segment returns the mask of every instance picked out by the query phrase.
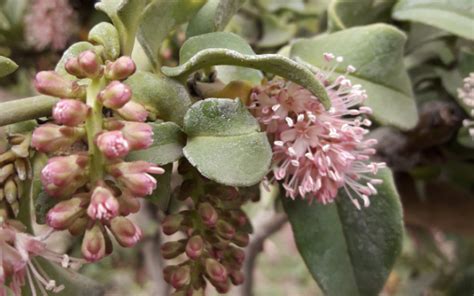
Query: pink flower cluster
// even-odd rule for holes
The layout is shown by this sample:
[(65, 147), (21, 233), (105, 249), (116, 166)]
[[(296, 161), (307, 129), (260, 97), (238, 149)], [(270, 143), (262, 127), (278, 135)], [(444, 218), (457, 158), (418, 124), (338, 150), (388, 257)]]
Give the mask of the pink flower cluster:
[(68, 0), (33, 0), (29, 10), (25, 18), (25, 37), (28, 43), (36, 49), (39, 50), (43, 50), (49, 47), (54, 50), (59, 50), (64, 48), (71, 37), (78, 29), (77, 16), (70, 4)]
[(57, 230), (67, 230), (74, 235), (84, 234), (82, 253), (87, 261), (98, 261), (110, 252), (109, 234), (113, 235), (121, 246), (130, 247), (136, 244), (141, 237), (141, 229), (125, 216), (138, 211), (140, 206), (137, 197), (144, 197), (151, 194), (158, 184), (152, 174), (161, 174), (165, 171), (156, 165), (143, 161), (127, 162), (123, 159), (130, 151), (148, 148), (153, 142), (153, 132), (151, 126), (144, 122), (148, 113), (142, 105), (131, 101), (132, 94), (130, 88), (120, 81), (135, 73), (135, 65), (130, 57), (122, 57), (114, 61), (107, 61), (105, 66), (94, 51), (88, 50), (66, 62), (65, 67), (69, 73), (79, 78), (89, 78), (99, 84), (106, 85), (95, 95), (86, 95), (86, 86), (62, 77), (58, 73), (50, 71), (38, 73), (35, 80), (37, 89), (44, 94), (62, 97), (53, 110), (54, 123), (46, 123), (37, 128), (32, 135), (32, 146), (42, 152), (55, 155), (60, 154), (51, 158), (41, 172), (41, 181), (46, 194), (60, 201), (47, 213), (47, 224)]
[(346, 74), (337, 76), (333, 81), (331, 78), (336, 68), (342, 61), (342, 57), (337, 57), (327, 52), (324, 57), (328, 63), (337, 60), (333, 65), (316, 73), (316, 77), (325, 87), (331, 101), (332, 106), (327, 110), (316, 97), (304, 88), (294, 83), (281, 80), (275, 80), (257, 88), (252, 93), (250, 107), (273, 141), (273, 179), (281, 182), (288, 196), (294, 199), (298, 196), (311, 201), (316, 200), (324, 204), (333, 202), (342, 187), (356, 207), (360, 209), (360, 199), (365, 207), (370, 204), (369, 196), (377, 193), (375, 186), (383, 181), (370, 176), (377, 173), (378, 169), (384, 167), (384, 163), (371, 162), (370, 158), (376, 151), (373, 147), (377, 140), (364, 138), (368, 132), (367, 128), (372, 122), (364, 116), (371, 113), (370, 107), (356, 107), (366, 99), (367, 95), (360, 85), (353, 85), (346, 75), (355, 71), (354, 66), (348, 66)]
[[(467, 107), (471, 108), (471, 111), (469, 115), (473, 118), (474, 118), (474, 73), (470, 73), (470, 75), (463, 80), (464, 83), (463, 88), (458, 89), (458, 96), (463, 102)], [(465, 119), (462, 124), (466, 127), (468, 127), (468, 131), (471, 137), (474, 138), (474, 120)]]
[(62, 285), (57, 285), (56, 281), (49, 278), (42, 268), (38, 265), (34, 258), (39, 256), (60, 265), (64, 268), (77, 268), (83, 263), (81, 259), (70, 258), (68, 255), (62, 255), (52, 251), (47, 248), (44, 242), (48, 235), (41, 237), (35, 237), (26, 233), (25, 228), (21, 223), (13, 220), (0, 222), (0, 296), (10, 295), (7, 291), (7, 287), (17, 296), (23, 295), (21, 289), (27, 280), (34, 296), (37, 286), (45, 296), (48, 291), (55, 293), (59, 292), (65, 287)]

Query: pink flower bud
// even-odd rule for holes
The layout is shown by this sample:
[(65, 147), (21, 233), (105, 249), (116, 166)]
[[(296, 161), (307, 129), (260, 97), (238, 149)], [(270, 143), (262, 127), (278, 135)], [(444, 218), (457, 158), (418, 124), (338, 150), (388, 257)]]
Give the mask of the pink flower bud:
[(84, 233), (90, 220), (88, 216), (84, 214), (80, 217), (76, 218), (69, 228), (68, 229), (69, 233), (74, 236), (78, 236)]
[(76, 98), (84, 98), (86, 94), (85, 87), (79, 85), (75, 82), (68, 80), (57, 73), (53, 71), (42, 71), (36, 74), (35, 81), (35, 86), (38, 91), (43, 94), (57, 97)]
[(135, 162), (121, 162), (107, 166), (107, 171), (120, 182), (134, 195), (138, 197), (143, 197), (151, 194), (156, 187), (156, 179), (148, 174), (160, 174), (165, 173), (163, 169), (150, 163), (143, 161), (137, 161)]
[(84, 136), (85, 132), (83, 128), (60, 126), (53, 124), (44, 124), (35, 129), (32, 135), (31, 144), (35, 149), (41, 152), (54, 152), (68, 148), (82, 137)]
[(131, 97), (132, 97), (132, 93), (129, 87), (119, 81), (113, 81), (108, 84), (106, 88), (100, 92), (98, 97), (105, 106), (112, 109), (117, 109), (121, 108), (130, 101)]
[(204, 224), (209, 227), (213, 227), (216, 223), (218, 219), (218, 214), (217, 212), (211, 204), (206, 202), (207, 203), (202, 203), (199, 205), (198, 212)]
[(244, 274), (240, 271), (236, 270), (232, 270), (229, 274), (231, 281), (235, 286), (240, 285), (244, 282), (245, 278)]
[(189, 266), (181, 266), (172, 272), (170, 278), (170, 283), (173, 287), (174, 288), (179, 290), (180, 289), (190, 284), (191, 278), (191, 271)]
[(248, 245), (249, 241), (249, 236), (247, 233), (241, 232), (237, 232), (231, 241), (235, 244), (240, 247), (245, 247)]
[(119, 209), (119, 204), (117, 200), (113, 194), (108, 188), (102, 186), (98, 186), (92, 191), (91, 201), (87, 210), (87, 213), (89, 217), (95, 220), (110, 220), (118, 215)]
[(153, 144), (153, 132), (152, 128), (149, 124), (140, 122), (125, 122), (123, 129), (122, 127), (122, 132), (125, 138), (129, 142), (131, 150), (136, 150), (145, 149), (149, 147)]
[(57, 230), (64, 230), (68, 228), (72, 225), (76, 218), (82, 215), (85, 211), (83, 207), (85, 204), (85, 199), (78, 197), (74, 197), (68, 200), (62, 201), (57, 204), (51, 209), (49, 210), (46, 218), (47, 220), (47, 225)]
[(130, 101), (121, 108), (116, 110), (119, 115), (125, 120), (143, 122), (147, 119), (148, 115), (148, 113), (144, 106), (139, 103), (132, 101)]
[(111, 222), (110, 229), (119, 244), (124, 247), (131, 247), (135, 245), (142, 237), (142, 231), (138, 226), (128, 219), (124, 217), (115, 217)]
[(184, 219), (183, 215), (177, 214), (173, 214), (166, 216), (163, 220), (161, 224), (163, 232), (167, 235), (171, 235), (177, 232), (181, 226)]
[(120, 215), (126, 216), (132, 213), (136, 213), (138, 212), (140, 208), (140, 204), (139, 200), (134, 197), (131, 193), (126, 190), (122, 190), (122, 195), (117, 198), (120, 208)]
[(219, 236), (226, 240), (231, 240), (235, 235), (236, 231), (234, 227), (230, 224), (227, 222), (223, 220), (218, 220), (216, 224), (216, 231)]
[(238, 265), (244, 264), (243, 263), (245, 259), (245, 253), (242, 249), (236, 248), (232, 248), (231, 252), (231, 256), (235, 261)]
[(100, 150), (103, 152), (106, 157), (111, 159), (116, 158), (120, 158), (126, 156), (129, 152), (130, 149), (129, 144), (124, 137), (121, 131), (112, 131), (110, 132), (105, 132), (98, 135), (96, 139), (96, 144)]
[(93, 51), (92, 50), (88, 50), (83, 52), (78, 56), (78, 62), (81, 69), (89, 78), (95, 78), (99, 76), (101, 74), (102, 70), (102, 63), (100, 59), (97, 54)]
[(136, 68), (135, 64), (131, 58), (127, 56), (123, 56), (119, 58), (116, 61), (107, 63), (105, 71), (105, 77), (110, 80), (124, 80), (135, 72)]
[(98, 261), (103, 258), (106, 254), (106, 241), (103, 233), (99, 224), (95, 224), (92, 228), (86, 230), (83, 240), (82, 245), (82, 253), (85, 259), (90, 262), (94, 262)]
[(87, 75), (83, 70), (80, 65), (77, 57), (72, 57), (67, 60), (64, 66), (67, 72), (72, 75), (77, 77), (78, 78), (85, 78), (88, 76)]
[(225, 282), (228, 278), (228, 274), (226, 268), (216, 260), (211, 258), (209, 258), (205, 260), (205, 271), (210, 280), (214, 282), (221, 283)]
[(85, 155), (71, 155), (69, 156), (57, 157), (51, 158), (41, 172), (41, 181), (46, 192), (53, 197), (61, 197), (73, 194), (76, 190), (84, 185), (87, 181), (88, 172), (86, 168), (88, 163), (88, 157)]
[(197, 235), (195, 235), (188, 240), (185, 251), (187, 255), (190, 259), (194, 260), (198, 259), (201, 255), (204, 249), (204, 242), (201, 236)]
[(70, 126), (76, 126), (84, 122), (87, 116), (89, 109), (87, 105), (79, 101), (69, 99), (65, 99), (58, 102), (53, 109), (53, 117), (56, 123), (65, 125)]
[(171, 259), (176, 257), (183, 253), (185, 249), (185, 244), (181, 241), (171, 241), (163, 244), (160, 249), (161, 249), (161, 253), (164, 259)]

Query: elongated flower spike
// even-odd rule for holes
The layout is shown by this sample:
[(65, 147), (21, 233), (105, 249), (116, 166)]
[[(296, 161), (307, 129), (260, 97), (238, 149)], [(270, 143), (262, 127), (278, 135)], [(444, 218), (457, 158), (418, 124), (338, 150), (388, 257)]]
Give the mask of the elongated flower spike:
[(142, 236), (141, 230), (125, 216), (138, 211), (141, 203), (136, 199), (151, 194), (158, 184), (153, 175), (164, 173), (163, 169), (153, 164), (145, 162), (125, 162), (124, 159), (130, 151), (148, 148), (153, 142), (153, 130), (145, 121), (149, 115), (141, 104), (131, 101), (132, 95), (130, 87), (121, 82), (136, 71), (135, 65), (130, 57), (122, 57), (114, 61), (103, 61), (101, 56), (92, 50), (87, 50), (75, 57), (71, 57), (65, 64), (66, 71), (79, 79), (88, 78), (79, 82), (66, 79), (56, 72), (41, 72), (37, 75), (36, 84), (38, 91), (51, 95), (65, 97), (58, 102), (53, 110), (53, 118), (58, 125), (47, 123), (40, 126), (33, 132), (32, 145), (39, 151), (63, 155), (51, 158), (42, 171), (41, 181), (47, 194), (53, 198), (62, 198), (55, 206), (47, 212), (46, 223), (55, 230), (67, 230), (73, 235), (83, 235), (82, 252), (85, 259), (90, 262), (98, 261), (112, 252), (110, 237), (112, 235), (121, 246), (130, 247), (136, 244)]
[(281, 80), (276, 80), (254, 89), (251, 95), (251, 109), (273, 140), (273, 176), (270, 181), (278, 181), (282, 183), (287, 195), (292, 198), (300, 197), (311, 201), (316, 200), (324, 204), (333, 202), (339, 190), (344, 190), (357, 208), (361, 209), (360, 200), (365, 207), (370, 205), (369, 196), (377, 193), (375, 186), (382, 181), (371, 177), (381, 168), (385, 167), (384, 163), (371, 162), (370, 158), (376, 151), (372, 148), (376, 143), (375, 139), (364, 139), (372, 122), (364, 116), (372, 112), (370, 108), (364, 106), (356, 107), (365, 101), (367, 95), (360, 85), (353, 85), (346, 75), (357, 70), (352, 66), (348, 66), (345, 75), (339, 75), (332, 81), (334, 71), (344, 59), (326, 52), (323, 57), (329, 65), (315, 73), (316, 78), (324, 84), (333, 106), (326, 110), (316, 97), (307, 90), (297, 84)]

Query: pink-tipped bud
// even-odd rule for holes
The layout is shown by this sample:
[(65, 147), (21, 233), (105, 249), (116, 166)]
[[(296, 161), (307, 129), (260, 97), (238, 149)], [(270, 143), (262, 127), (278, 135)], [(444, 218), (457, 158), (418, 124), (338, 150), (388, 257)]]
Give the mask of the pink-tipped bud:
[(221, 283), (226, 282), (228, 278), (228, 273), (226, 268), (220, 263), (216, 260), (211, 258), (209, 258), (205, 260), (205, 271), (210, 280), (214, 282)]
[(41, 152), (54, 152), (68, 148), (82, 137), (83, 137), (86, 131), (82, 128), (70, 127), (64, 126), (60, 126), (53, 124), (44, 124), (35, 129), (33, 133), (31, 141), (31, 145), (37, 150)]
[(206, 226), (211, 227), (215, 226), (218, 219), (218, 214), (217, 212), (211, 204), (206, 202), (201, 204), (200, 205), (198, 209), (199, 214), (203, 222)]
[(107, 171), (127, 188), (131, 194), (137, 197), (144, 197), (151, 194), (156, 187), (157, 183), (155, 178), (149, 174), (160, 174), (165, 173), (163, 169), (150, 163), (142, 161), (137, 161), (135, 162), (120, 162), (107, 167)]
[(132, 94), (130, 87), (124, 84), (119, 81), (113, 81), (108, 84), (106, 88), (100, 92), (98, 97), (105, 106), (112, 109), (117, 109), (121, 108), (130, 101)]
[(164, 259), (171, 259), (176, 257), (183, 253), (185, 249), (185, 245), (183, 242), (179, 241), (170, 241), (172, 242), (167, 242), (162, 245), (161, 248), (161, 253)]
[(87, 172), (88, 157), (84, 155), (72, 155), (68, 156), (51, 158), (41, 172), (41, 181), (46, 192), (53, 197), (61, 197), (73, 194), (76, 190), (84, 185), (87, 181), (88, 170)]
[(98, 135), (96, 139), (96, 145), (98, 146), (99, 150), (103, 152), (106, 157), (110, 159), (116, 158), (120, 158), (125, 156), (129, 153), (130, 149), (129, 144), (123, 136), (122, 132), (118, 131), (112, 131), (110, 132), (105, 132)]
[(136, 213), (138, 212), (140, 208), (140, 204), (139, 200), (132, 196), (132, 194), (126, 190), (122, 190), (122, 195), (117, 198), (120, 208), (120, 215), (127, 216), (132, 213)]
[(101, 75), (102, 71), (102, 62), (98, 55), (93, 51), (92, 50), (88, 50), (83, 52), (78, 56), (78, 62), (81, 69), (86, 75), (89, 78), (95, 78)]
[(170, 283), (171, 279), (171, 276), (174, 271), (178, 269), (178, 267), (174, 265), (168, 265), (170, 266), (166, 266), (163, 270), (163, 276), (164, 280), (168, 283)]
[(235, 244), (240, 247), (245, 247), (248, 245), (249, 241), (249, 236), (247, 233), (241, 232), (237, 232), (231, 241)]
[(85, 231), (90, 220), (85, 214), (83, 216), (76, 218), (69, 228), (68, 229), (69, 233), (74, 236), (78, 236), (83, 234)]
[(142, 232), (140, 228), (134, 223), (128, 219), (124, 217), (115, 217), (111, 222), (110, 229), (119, 244), (124, 247), (132, 247), (140, 240), (142, 236)]
[(57, 230), (64, 230), (69, 228), (73, 224), (77, 217), (81, 216), (84, 211), (84, 199), (77, 197), (70, 198), (72, 199), (59, 202), (59, 203), (49, 210), (46, 218), (47, 222), (47, 225)]
[(79, 101), (69, 99), (65, 99), (60, 101), (54, 106), (53, 110), (52, 115), (56, 123), (66, 125), (71, 127), (79, 125), (85, 121), (89, 111), (89, 107), (85, 104)]
[(116, 61), (107, 63), (105, 70), (105, 77), (110, 80), (123, 80), (130, 76), (136, 71), (136, 67), (135, 64), (131, 58), (127, 56), (123, 56), (119, 58)]
[(222, 282), (214, 282), (212, 283), (214, 286), (217, 292), (221, 294), (227, 294), (230, 290), (230, 285), (229, 281), (226, 281)]
[(69, 58), (64, 65), (65, 68), (68, 73), (78, 78), (86, 78), (87, 76), (86, 72), (85, 74), (84, 72), (80, 65), (77, 57), (71, 57), (73, 58)]
[(117, 178), (123, 175), (130, 174), (148, 173), (151, 174), (162, 174), (166, 171), (164, 169), (149, 162), (143, 161), (136, 161), (132, 162), (120, 162), (112, 164), (107, 167), (107, 171), (113, 176)]
[(117, 112), (123, 119), (131, 121), (143, 122), (147, 119), (148, 115), (148, 111), (146, 110), (144, 106), (139, 103), (132, 101), (130, 101), (121, 108), (116, 110)]
[(162, 227), (163, 232), (167, 235), (171, 235), (177, 232), (181, 226), (184, 219), (183, 215), (177, 214), (173, 214), (166, 216), (163, 220), (161, 225)]
[(68, 80), (57, 73), (53, 71), (42, 71), (36, 74), (35, 81), (35, 86), (38, 91), (43, 94), (57, 97), (74, 98), (84, 98), (86, 94), (86, 90), (84, 86), (80, 86), (75, 82)]
[(106, 254), (106, 241), (103, 233), (100, 226), (96, 224), (90, 229), (86, 230), (83, 240), (81, 249), (83, 255), (86, 260), (90, 262), (94, 262), (98, 261), (103, 258)]
[(173, 287), (174, 288), (179, 290), (180, 289), (190, 284), (191, 278), (191, 271), (189, 266), (185, 265), (178, 268), (171, 273), (170, 278), (170, 283)]
[(97, 186), (92, 193), (91, 197), (91, 201), (87, 210), (87, 213), (89, 217), (95, 220), (110, 220), (118, 215), (119, 209), (119, 204), (117, 200), (113, 194), (108, 188), (101, 186)]
[(124, 125), (121, 131), (128, 142), (132, 150), (136, 150), (145, 149), (149, 147), (153, 144), (153, 132), (152, 128), (149, 124), (140, 122), (124, 122)]
[(235, 261), (237, 264), (238, 265), (244, 264), (243, 263), (245, 259), (245, 253), (242, 249), (236, 248), (232, 248), (231, 252), (231, 256)]
[(240, 271), (236, 270), (232, 270), (229, 274), (230, 278), (232, 283), (237, 286), (242, 284), (244, 282), (245, 278), (244, 274)]
[(218, 235), (222, 238), (226, 240), (231, 240), (235, 235), (236, 231), (234, 227), (229, 223), (223, 220), (218, 220), (216, 224), (216, 231)]
[(190, 259), (195, 260), (199, 258), (203, 252), (204, 248), (204, 242), (201, 236), (197, 235), (192, 237), (187, 242), (185, 251), (187, 255)]

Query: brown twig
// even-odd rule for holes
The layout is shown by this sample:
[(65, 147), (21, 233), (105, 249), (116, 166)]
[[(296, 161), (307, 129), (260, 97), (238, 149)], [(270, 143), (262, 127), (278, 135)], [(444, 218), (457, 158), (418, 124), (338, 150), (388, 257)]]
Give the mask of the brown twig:
[(254, 231), (249, 244), (246, 249), (246, 257), (243, 268), (246, 279), (244, 283), (238, 289), (238, 294), (242, 296), (248, 296), (253, 295), (254, 278), (253, 280), (255, 266), (257, 257), (262, 251), (265, 240), (280, 229), (281, 229), (288, 219), (285, 213), (279, 213), (264, 211), (253, 220)]

